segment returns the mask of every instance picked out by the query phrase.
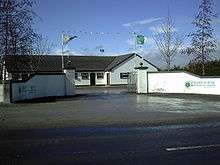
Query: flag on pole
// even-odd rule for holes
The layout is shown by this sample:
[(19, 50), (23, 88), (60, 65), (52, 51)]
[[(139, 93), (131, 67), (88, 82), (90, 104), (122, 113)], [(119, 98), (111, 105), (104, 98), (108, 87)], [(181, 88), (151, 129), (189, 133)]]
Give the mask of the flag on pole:
[(142, 35), (137, 35), (136, 37), (136, 41), (137, 45), (144, 45), (145, 41), (145, 37)]
[(64, 45), (68, 43), (70, 41), (78, 37), (76, 36), (72, 36), (64, 34), (63, 35), (63, 43)]
[(106, 51), (104, 49), (100, 49), (100, 52), (104, 53)]

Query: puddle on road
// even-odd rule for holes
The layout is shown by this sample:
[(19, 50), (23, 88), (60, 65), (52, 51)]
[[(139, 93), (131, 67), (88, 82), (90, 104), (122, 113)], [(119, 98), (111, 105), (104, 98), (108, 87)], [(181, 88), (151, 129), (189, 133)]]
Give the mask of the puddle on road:
[(195, 113), (214, 112), (220, 112), (220, 102), (207, 100), (208, 101), (204, 101), (204, 99), (188, 99), (182, 98), (184, 99), (178, 98), (173, 98), (161, 96), (156, 97), (154, 96), (137, 95), (136, 97), (137, 103), (137, 111), (155, 111), (159, 111), (171, 113)]

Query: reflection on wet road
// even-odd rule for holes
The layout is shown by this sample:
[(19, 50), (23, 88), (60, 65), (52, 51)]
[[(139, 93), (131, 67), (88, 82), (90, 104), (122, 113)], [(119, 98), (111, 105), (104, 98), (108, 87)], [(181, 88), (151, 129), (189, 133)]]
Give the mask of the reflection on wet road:
[(0, 121), (0, 129), (4, 129), (47, 128), (56, 127), (60, 128), (67, 127), (103, 125), (160, 125), (166, 123), (189, 123), (201, 121), (208, 121), (212, 120), (219, 121), (220, 117), (220, 97), (196, 95), (139, 95), (127, 93), (126, 89), (116, 88), (92, 88), (94, 89), (82, 90), (78, 90), (78, 95), (75, 97), (58, 99), (52, 102), (28, 103), (14, 104), (6, 106), (0, 106), (0, 115), (2, 119)]
[(162, 164), (187, 165), (191, 164), (220, 165), (220, 106), (219, 97), (212, 96), (174, 95), (139, 95), (127, 93), (125, 89), (111, 88), (95, 88), (87, 90), (79, 90), (77, 97), (59, 99), (53, 102), (18, 104), (0, 107), (1, 112), (0, 129), (0, 164), (35, 164), (39, 165), (48, 164), (81, 164), (145, 164), (149, 165)]

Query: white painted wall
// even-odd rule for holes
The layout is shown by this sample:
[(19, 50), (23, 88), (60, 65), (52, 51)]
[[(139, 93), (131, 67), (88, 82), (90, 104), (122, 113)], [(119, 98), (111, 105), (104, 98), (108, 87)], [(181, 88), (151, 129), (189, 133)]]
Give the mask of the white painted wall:
[[(84, 85), (90, 85), (90, 73), (95, 73), (96, 80), (94, 81), (96, 81), (96, 85), (106, 85), (107, 83), (107, 73), (105, 72), (78, 72), (78, 79), (75, 80), (75, 85), (83, 86)], [(89, 75), (89, 79), (87, 80), (83, 80), (81, 76), (81, 73), (88, 73)], [(104, 73), (104, 78), (102, 79), (97, 79), (97, 73)], [(73, 75), (75, 78), (75, 73)]]
[(76, 85), (75, 84), (75, 70), (64, 70), (64, 74), (65, 72), (66, 77), (71, 83), (72, 84)]
[(3, 86), (4, 85), (0, 84), (0, 102), (3, 102)]
[(20, 101), (22, 100), (38, 98), (52, 96), (62, 96), (75, 95), (75, 85), (64, 75), (36, 75), (28, 81), (23, 83), (12, 83), (12, 102), (16, 101)]
[(137, 72), (138, 75), (137, 80), (137, 93), (140, 93), (138, 94), (143, 93), (147, 93), (147, 74), (146, 70), (138, 69)]
[(120, 73), (134, 72), (136, 70), (133, 68), (137, 67), (140, 67), (140, 63), (144, 63), (143, 64), (144, 67), (148, 67), (148, 71), (154, 72), (152, 71), (157, 71), (157, 68), (156, 68), (148, 63), (148, 62), (138, 56), (136, 56), (132, 58), (128, 61), (127, 61), (116, 68), (112, 71), (110, 75), (111, 79), (110, 81), (112, 85), (123, 84), (127, 85), (127, 79), (121, 79), (120, 77)]
[(202, 94), (207, 94), (220, 95), (220, 78), (201, 78), (190, 74), (185, 72), (175, 72), (163, 73), (157, 72), (159, 73), (148, 73), (148, 85), (149, 93), (181, 93)]

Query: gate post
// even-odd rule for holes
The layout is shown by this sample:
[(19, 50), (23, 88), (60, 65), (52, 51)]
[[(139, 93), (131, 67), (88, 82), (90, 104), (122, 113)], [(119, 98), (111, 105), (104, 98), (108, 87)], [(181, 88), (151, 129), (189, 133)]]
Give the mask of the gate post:
[(11, 82), (9, 81), (5, 81), (3, 85), (3, 102), (6, 103), (11, 103), (12, 99), (11, 101), (11, 94), (12, 96), (11, 89), (12, 91), (11, 86)]
[(148, 93), (148, 84), (147, 71), (148, 67), (141, 67), (143, 66), (135, 68), (136, 70), (137, 68), (137, 93), (141, 94), (144, 93)]

